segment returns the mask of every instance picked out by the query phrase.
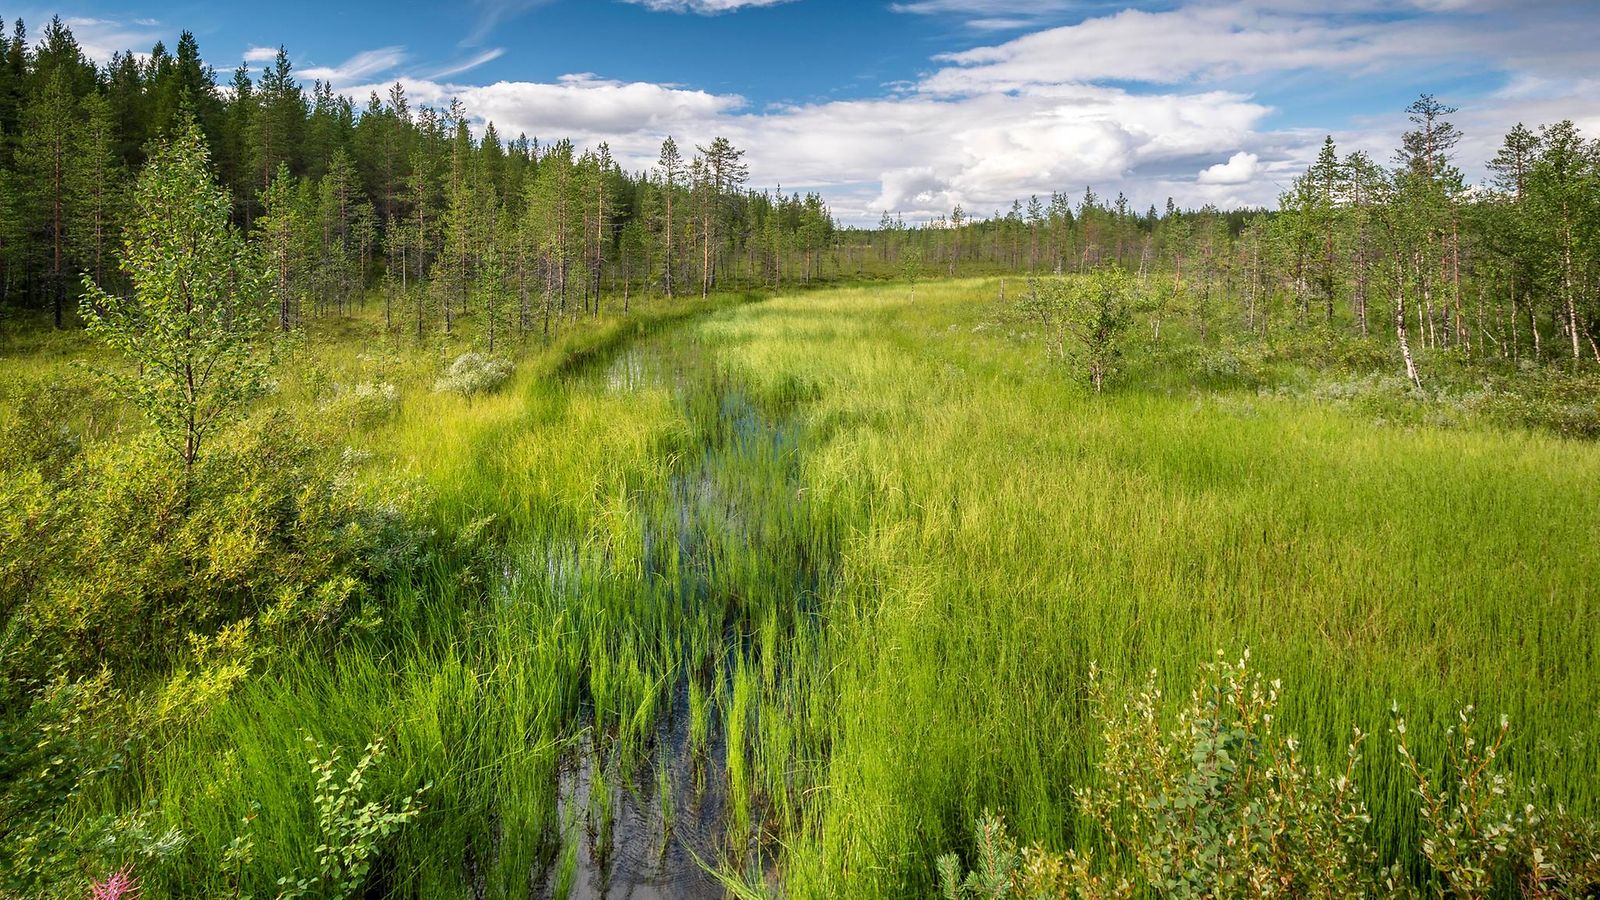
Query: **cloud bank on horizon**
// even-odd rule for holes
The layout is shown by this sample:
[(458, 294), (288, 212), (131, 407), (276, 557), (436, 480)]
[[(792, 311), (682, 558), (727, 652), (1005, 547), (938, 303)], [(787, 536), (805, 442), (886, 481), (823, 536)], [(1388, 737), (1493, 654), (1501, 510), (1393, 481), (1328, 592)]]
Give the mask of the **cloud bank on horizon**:
[[(870, 42), (854, 55), (818, 53), (818, 66), (833, 65), (840, 88), (786, 100), (782, 81), (740, 80), (739, 66), (704, 58), (694, 79), (667, 65), (657, 79), (633, 73), (629, 41), (652, 41), (651, 24), (602, 42), (583, 70), (537, 76), (538, 56), (519, 47), (515, 26), (536, 27), (543, 15), (632, 15), (681, 28), (720, 28), (765, 42), (764, 54), (813, 53), (781, 29), (852, 27), (851, 7), (834, 0), (624, 0), (571, 10), (578, 0), (478, 0), (466, 38), (436, 59), (398, 43), (349, 48), (341, 60), (301, 67), (301, 78), (325, 80), (361, 100), (401, 81), (414, 103), (443, 106), (459, 98), (479, 127), (492, 120), (501, 133), (608, 143), (623, 164), (644, 169), (667, 133), (690, 145), (724, 134), (747, 151), (755, 184), (821, 191), (844, 222), (875, 222), (884, 210), (919, 221), (959, 205), (980, 216), (1009, 207), (1013, 199), (1093, 188), (1104, 197), (1124, 192), (1139, 209), (1173, 198), (1182, 206), (1270, 205), (1331, 133), (1344, 149), (1363, 149), (1386, 161), (1404, 126), (1402, 107), (1425, 90), (1460, 107), (1460, 163), (1474, 176), (1510, 125), (1571, 118), (1592, 135), (1600, 129), (1600, 16), (1591, 0), (1351, 0), (1334, 10), (1309, 0), (1185, 0), (1104, 4), (1095, 0), (908, 0), (880, 4), (883, 47), (896, 40), (897, 23), (919, 26), (918, 68), (862, 80), (855, 70), (873, 67)], [(69, 20), (94, 52), (149, 28), (86, 15)], [(246, 61), (266, 60), (275, 34), (239, 47)], [(764, 18), (785, 16), (777, 31)]]

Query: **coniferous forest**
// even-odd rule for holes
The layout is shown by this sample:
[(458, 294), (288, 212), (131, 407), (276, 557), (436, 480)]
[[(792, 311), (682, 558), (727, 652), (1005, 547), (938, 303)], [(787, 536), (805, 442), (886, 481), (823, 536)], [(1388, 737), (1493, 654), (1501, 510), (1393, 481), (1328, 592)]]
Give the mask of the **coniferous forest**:
[(1515, 126), (1490, 160), (1463, 160), (1455, 107), (1428, 93), (1411, 103), (1387, 157), (1326, 143), (1273, 208), (1147, 207), (1082, 186), (912, 222), (891, 210), (873, 227), (840, 223), (822, 195), (753, 187), (747, 152), (715, 134), (666, 137), (653, 164), (631, 172), (605, 144), (501, 132), (463, 107), (413, 105), (401, 83), (360, 103), (321, 79), (303, 84), (285, 50), (259, 70), (214, 71), (192, 35), (96, 64), (61, 18), (0, 38), (0, 898), (697, 897), (1589, 897), (1600, 881), (1600, 138), (1565, 120)]

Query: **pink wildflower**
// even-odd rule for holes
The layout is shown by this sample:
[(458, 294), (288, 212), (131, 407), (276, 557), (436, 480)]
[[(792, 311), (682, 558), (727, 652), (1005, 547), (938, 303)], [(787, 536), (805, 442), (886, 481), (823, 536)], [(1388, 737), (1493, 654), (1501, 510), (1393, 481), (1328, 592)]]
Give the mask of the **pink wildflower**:
[(132, 875), (131, 866), (125, 866), (108, 876), (102, 881), (92, 881), (89, 900), (134, 900), (138, 892), (137, 879)]

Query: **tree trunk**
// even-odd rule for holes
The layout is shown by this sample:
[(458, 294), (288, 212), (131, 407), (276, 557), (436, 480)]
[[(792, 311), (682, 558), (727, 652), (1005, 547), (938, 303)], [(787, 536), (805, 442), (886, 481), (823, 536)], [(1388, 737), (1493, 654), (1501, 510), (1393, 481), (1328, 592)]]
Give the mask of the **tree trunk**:
[(1396, 305), (1395, 322), (1397, 335), (1405, 366), (1407, 377), (1420, 389), (1421, 383), (1417, 368), (1413, 357), (1409, 342), (1405, 317), (1405, 299), (1403, 281), (1397, 281), (1396, 290)]

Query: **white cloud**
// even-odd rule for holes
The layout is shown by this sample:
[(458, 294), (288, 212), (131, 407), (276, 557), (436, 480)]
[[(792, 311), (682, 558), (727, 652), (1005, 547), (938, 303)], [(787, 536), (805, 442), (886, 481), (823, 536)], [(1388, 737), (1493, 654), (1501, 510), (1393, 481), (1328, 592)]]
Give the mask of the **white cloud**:
[[(458, 97), (480, 125), (492, 120), (503, 135), (525, 133), (547, 140), (566, 136), (590, 147), (604, 139), (625, 165), (642, 170), (653, 163), (661, 140), (669, 133), (685, 144), (703, 144), (720, 134), (747, 150), (754, 184), (825, 190), (841, 217), (873, 222), (884, 208), (920, 218), (946, 212), (958, 202), (972, 210), (995, 210), (1031, 193), (1124, 186), (1142, 166), (1177, 166), (1188, 160), (1230, 152), (1247, 140), (1268, 109), (1226, 92), (1139, 96), (1115, 88), (1083, 85), (955, 98), (919, 94), (751, 110), (742, 97), (657, 84), (620, 82), (584, 74), (566, 76), (553, 83), (500, 82), (482, 87), (425, 80), (404, 80), (408, 95), (418, 103), (441, 106)], [(379, 86), (348, 87), (358, 97)]]
[(492, 48), (461, 61), (451, 64), (427, 75), (426, 79), (437, 80), (460, 74), (488, 63), (503, 56), (506, 48)]
[(703, 15), (715, 15), (744, 9), (771, 6), (794, 1), (792, 0), (626, 0), (626, 2), (644, 6), (654, 11), (681, 13), (691, 12)]
[(248, 63), (255, 63), (270, 62), (274, 60), (278, 52), (278, 47), (252, 46), (246, 50), (243, 56), (243, 60)]
[[(575, 73), (551, 82), (507, 81), (477, 86), (452, 82), (474, 59), (404, 83), (414, 101), (439, 107), (458, 97), (481, 126), (492, 119), (503, 134), (571, 139), (587, 147), (606, 140), (625, 166), (650, 167), (665, 134), (691, 146), (722, 134), (747, 151), (755, 185), (821, 190), (845, 221), (874, 222), (885, 208), (917, 221), (947, 212), (958, 203), (979, 216), (1006, 208), (1014, 198), (1094, 187), (1103, 197), (1125, 192), (1135, 208), (1162, 204), (1168, 195), (1184, 206), (1270, 205), (1311, 160), (1330, 130), (1344, 152), (1359, 148), (1386, 162), (1406, 124), (1400, 111), (1332, 121), (1317, 129), (1270, 127), (1275, 110), (1254, 94), (1290, 72), (1438, 78), (1441, 71), (1503, 73), (1509, 82), (1499, 95), (1454, 98), (1464, 109), (1455, 119), (1467, 134), (1459, 154), (1471, 177), (1511, 124), (1570, 118), (1600, 134), (1600, 70), (1600, 17), (1584, 16), (1588, 0), (1412, 0), (1399, 12), (1382, 0), (1353, 0), (1330, 14), (1318, 0), (1193, 0), (1164, 11), (1112, 10), (1098, 0), (904, 0), (900, 12), (965, 17), (967, 24), (1013, 27), (1039, 14), (1089, 16), (1076, 23), (938, 57), (931, 72), (870, 98), (753, 108), (739, 95)], [(659, 9), (705, 12), (768, 4), (776, 0), (629, 0)], [(362, 97), (375, 86), (345, 88)]]
[(299, 74), (304, 81), (322, 80), (337, 88), (383, 73), (393, 71), (406, 60), (405, 47), (392, 46), (360, 52), (336, 66), (315, 66), (301, 70)]
[[(78, 16), (63, 17), (62, 21), (72, 32), (85, 56), (94, 62), (104, 65), (118, 52), (131, 51), (142, 56), (162, 37), (156, 26), (160, 24), (147, 19), (124, 22), (116, 20)], [(29, 21), (40, 21), (42, 17), (25, 18)]]
[(1213, 165), (1201, 171), (1197, 177), (1197, 183), (1204, 185), (1240, 185), (1252, 181), (1260, 171), (1258, 154), (1241, 151), (1236, 153), (1226, 162)]

